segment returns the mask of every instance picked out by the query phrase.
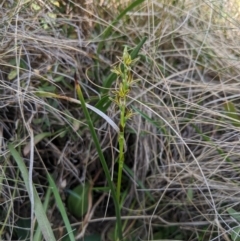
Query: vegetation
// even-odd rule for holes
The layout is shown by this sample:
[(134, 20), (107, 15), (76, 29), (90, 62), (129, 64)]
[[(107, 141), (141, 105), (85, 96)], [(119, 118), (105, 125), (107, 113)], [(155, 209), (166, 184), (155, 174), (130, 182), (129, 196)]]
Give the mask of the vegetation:
[(215, 240), (240, 241), (239, 149), (240, 127), (239, 84), (240, 69), (239, 58), (239, 1), (155, 0), (116, 1), (112, 0), (79, 0), (22, 0), (16, 1), (4, 0), (0, 5), (0, 53), (1, 109), (0, 113), (1, 155), (0, 183), (1, 190), (0, 205), (0, 240), (61, 240), (66, 241), (83, 240), (88, 241), (107, 240), (111, 241), (164, 240), (194, 240), (198, 241)]

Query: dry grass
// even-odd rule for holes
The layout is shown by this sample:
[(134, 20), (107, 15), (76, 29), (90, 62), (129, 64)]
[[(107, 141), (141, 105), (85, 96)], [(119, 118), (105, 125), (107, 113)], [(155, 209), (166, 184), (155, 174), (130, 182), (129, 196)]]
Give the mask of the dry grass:
[[(118, 14), (117, 8), (104, 7), (103, 2), (75, 1), (59, 1), (62, 13), (49, 2), (39, 1), (40, 10), (35, 11), (31, 2), (20, 1), (16, 4), (6, 0), (2, 3), (0, 36), (1, 46), (0, 54), (1, 128), (1, 162), (2, 184), (1, 205), (6, 212), (1, 212), (3, 227), (1, 239), (7, 241), (6, 235), (10, 235), (19, 216), (29, 216), (29, 207), (25, 189), (14, 163), (9, 157), (6, 144), (11, 141), (18, 145), (20, 151), (28, 144), (32, 128), (34, 135), (45, 132), (51, 133), (51, 137), (46, 137), (35, 146), (33, 180), (39, 188), (39, 193), (44, 195), (47, 184), (44, 166), (55, 175), (63, 200), (67, 199), (64, 190), (69, 188), (84, 180), (94, 179), (101, 167), (79, 106), (70, 102), (46, 98), (36, 95), (36, 90), (44, 90), (75, 98), (75, 92), (72, 82), (75, 69), (79, 72), (86, 97), (93, 106), (99, 95), (103, 80), (109, 74), (109, 67), (117, 61), (117, 56), (121, 56), (124, 43), (133, 48), (143, 36), (147, 36), (148, 40), (141, 50), (141, 59), (135, 67), (134, 76), (139, 79), (132, 90), (130, 106), (134, 106), (138, 110), (128, 125), (126, 164), (133, 172), (134, 179), (142, 182), (146, 187), (142, 188), (131, 178), (125, 178), (124, 184), (128, 193), (123, 208), (123, 220), (129, 220), (125, 231), (137, 239), (152, 240), (159, 235), (159, 239), (200, 240), (231, 240), (230, 234), (234, 221), (228, 214), (227, 210), (230, 206), (239, 211), (239, 169), (239, 129), (225, 113), (224, 102), (231, 101), (239, 110), (239, 78), (240, 74), (239, 53), (239, 1), (174, 1), (157, 0), (145, 1), (141, 6), (130, 12), (114, 26), (110, 37), (106, 40), (97, 67), (96, 50), (104, 30)], [(108, 233), (114, 220), (112, 203), (105, 199), (95, 210), (86, 233), (104, 230), (103, 235)], [(111, 167), (117, 154), (116, 134), (102, 119), (95, 123), (102, 147)], [(53, 224), (59, 239), (62, 235), (56, 206), (52, 205), (49, 209), (49, 218)], [(107, 114), (117, 122), (118, 118), (113, 105), (108, 109)], [(104, 177), (101, 173), (95, 184), (99, 187), (104, 185)], [(80, 222), (73, 217), (69, 217), (77, 228)], [(29, 160), (28, 152), (24, 157), (27, 164)], [(149, 200), (147, 193), (152, 195), (153, 200)], [(97, 202), (99, 194), (93, 200)], [(102, 223), (103, 216), (106, 222)]]

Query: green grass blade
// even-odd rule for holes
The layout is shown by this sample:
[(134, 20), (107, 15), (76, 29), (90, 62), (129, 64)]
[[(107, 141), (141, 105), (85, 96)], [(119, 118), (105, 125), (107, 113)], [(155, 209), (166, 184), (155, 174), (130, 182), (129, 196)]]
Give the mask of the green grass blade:
[[(34, 212), (39, 226), (41, 230), (45, 240), (47, 240), (56, 241), (56, 240), (54, 236), (53, 231), (46, 215), (41, 201), (36, 190), (35, 186), (33, 184), (34, 204)], [(30, 184), (29, 181), (28, 172), (25, 164), (22, 158), (12, 144), (8, 144), (8, 148), (11, 154), (15, 160), (19, 168), (21, 173), (27, 190), (29, 195), (30, 195), (30, 186), (32, 183)]]
[(231, 217), (232, 217), (239, 222), (240, 222), (240, 213), (236, 211), (236, 210), (232, 208), (228, 208), (227, 211)]
[[(50, 187), (49, 187), (44, 198), (44, 200), (43, 207), (45, 212), (47, 212), (48, 207), (51, 195), (52, 192)], [(36, 231), (34, 235), (33, 241), (41, 241), (42, 239), (42, 234), (39, 226), (38, 224)]]
[(70, 239), (70, 241), (75, 241), (75, 239), (73, 231), (71, 227), (71, 225), (68, 218), (64, 205), (60, 196), (59, 193), (58, 189), (53, 179), (49, 173), (47, 173), (47, 175), (48, 181), (52, 189), (56, 202), (57, 205), (62, 217)]
[(144, 0), (137, 0), (133, 2), (119, 14), (115, 20), (106, 28), (103, 34), (103, 36), (102, 40), (99, 44), (97, 50), (98, 55), (101, 51), (105, 42), (104, 40), (112, 33), (112, 29), (114, 25), (130, 11), (137, 6), (144, 2)]
[(92, 121), (85, 102), (80, 86), (77, 81), (76, 76), (75, 77), (75, 85), (77, 94), (80, 101), (86, 119), (88, 123), (89, 129), (99, 156), (107, 181), (110, 188), (112, 197), (114, 202), (115, 209), (117, 221), (118, 232), (118, 236), (119, 240), (123, 240), (121, 219), (119, 203), (118, 203), (114, 184), (112, 182), (108, 167), (101, 148), (97, 135), (94, 128), (93, 123)]

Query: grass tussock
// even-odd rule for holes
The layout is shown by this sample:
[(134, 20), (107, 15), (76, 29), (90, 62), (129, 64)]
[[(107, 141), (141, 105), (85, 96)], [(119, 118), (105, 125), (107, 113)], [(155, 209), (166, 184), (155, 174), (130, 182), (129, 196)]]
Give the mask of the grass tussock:
[[(224, 1), (166, 1), (162, 0), (140, 1), (17, 1), (4, 0), (1, 4), (0, 19), (0, 116), (1, 152), (0, 185), (1, 189), (0, 240), (42, 240), (53, 235), (56, 240), (80, 240), (89, 236), (93, 240), (118, 240), (122, 235), (124, 240), (240, 240), (239, 229), (240, 213), (239, 176), (239, 127), (240, 123), (239, 108), (239, 78), (240, 74), (239, 53), (239, 2), (234, 0)], [(136, 56), (140, 59), (131, 67), (131, 76), (135, 80), (127, 97), (126, 108), (134, 113), (124, 127), (124, 159), (119, 201), (114, 200), (114, 191), (118, 181), (119, 132), (120, 113), (114, 102), (114, 95), (120, 86), (116, 76), (110, 72), (114, 66), (121, 66), (121, 58), (125, 45), (132, 54), (145, 36), (146, 40)], [(79, 204), (83, 210), (79, 214), (68, 200), (71, 195), (78, 195), (83, 202)], [(77, 83), (81, 88), (83, 99), (79, 100), (76, 91), (75, 72), (78, 76)], [(116, 224), (116, 214), (121, 212), (121, 232)], [(86, 105), (89, 117), (81, 106), (82, 100)], [(108, 169), (112, 183), (105, 177)], [(96, 134), (96, 141), (91, 135), (93, 130)], [(112, 120), (117, 126), (107, 124)], [(90, 130), (89, 119), (94, 127)], [(46, 219), (51, 225), (45, 227)], [(98, 144), (103, 155), (97, 149)], [(72, 190), (81, 190), (77, 194)], [(103, 161), (107, 168), (103, 168)]]

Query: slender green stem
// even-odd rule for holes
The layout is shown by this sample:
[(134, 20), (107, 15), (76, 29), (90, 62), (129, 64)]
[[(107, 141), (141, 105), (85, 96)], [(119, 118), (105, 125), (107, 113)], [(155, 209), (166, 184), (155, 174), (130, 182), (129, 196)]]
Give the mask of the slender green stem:
[(122, 225), (120, 211), (119, 203), (117, 197), (114, 184), (112, 182), (108, 167), (101, 148), (99, 141), (92, 122), (90, 115), (86, 106), (86, 105), (81, 89), (76, 77), (76, 73), (75, 76), (75, 86), (77, 94), (82, 106), (84, 114), (88, 123), (89, 129), (90, 131), (100, 159), (106, 178), (111, 191), (111, 193), (114, 203), (117, 221), (118, 240), (123, 240), (122, 229)]
[(121, 183), (122, 181), (122, 173), (124, 161), (124, 141), (125, 143), (124, 136), (124, 131), (126, 123), (125, 112), (125, 108), (126, 97), (123, 98), (123, 103), (121, 107), (120, 108), (120, 125), (119, 127), (120, 131), (118, 139), (119, 149), (119, 159), (118, 172), (117, 189), (117, 195), (118, 203), (120, 204)]
[(121, 132), (120, 131), (118, 140), (119, 146), (119, 160), (118, 173), (117, 190), (117, 198), (119, 205), (120, 203), (120, 199), (121, 187), (122, 177), (122, 173), (124, 161), (124, 132), (125, 131)]

